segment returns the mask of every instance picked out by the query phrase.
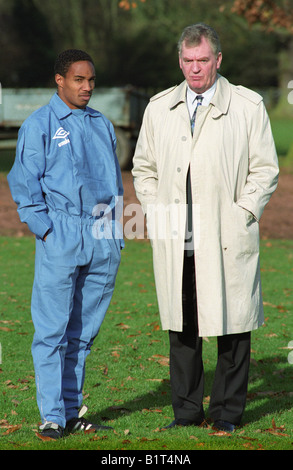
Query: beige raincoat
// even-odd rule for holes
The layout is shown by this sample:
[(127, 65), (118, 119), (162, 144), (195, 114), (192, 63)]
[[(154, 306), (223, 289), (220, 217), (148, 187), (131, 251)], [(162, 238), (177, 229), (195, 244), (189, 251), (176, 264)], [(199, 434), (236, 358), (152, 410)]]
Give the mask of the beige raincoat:
[(230, 84), (224, 77), (218, 75), (216, 92), (209, 106), (198, 109), (193, 137), (190, 128), (190, 121), (186, 103), (186, 81), (153, 97), (147, 106), (133, 161), (133, 174), (136, 193), (147, 219), (149, 235), (152, 240), (154, 272), (162, 328), (182, 332), (182, 281), (186, 215), (186, 179), (189, 165), (192, 191), (197, 303), (199, 336), (215, 336), (250, 331), (259, 327), (263, 322), (263, 309), (261, 289), (259, 255), (259, 220), (265, 207), (277, 185), (278, 175), (278, 162), (268, 117), (261, 96), (250, 90)]

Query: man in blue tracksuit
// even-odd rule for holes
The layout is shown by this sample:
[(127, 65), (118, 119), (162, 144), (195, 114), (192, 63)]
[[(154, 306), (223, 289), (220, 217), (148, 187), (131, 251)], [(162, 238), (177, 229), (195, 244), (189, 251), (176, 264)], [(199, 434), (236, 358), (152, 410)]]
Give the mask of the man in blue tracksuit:
[(18, 206), (18, 211), (21, 221), (25, 222), (36, 237), (35, 273), (31, 308), (35, 332), (32, 347), (37, 389), (37, 399), (42, 421), (40, 434), (56, 439), (62, 436), (65, 428), (70, 432), (79, 429), (103, 429), (108, 428), (88, 422), (79, 415), (85, 371), (85, 360), (102, 323), (110, 302), (120, 261), (120, 251), (123, 241), (117, 218), (121, 213), (123, 189), (120, 170), (115, 151), (116, 140), (112, 124), (100, 113), (87, 106), (95, 85), (95, 69), (91, 57), (83, 51), (69, 49), (58, 56), (55, 66), (55, 78), (58, 88), (50, 103), (33, 113), (23, 124), (19, 132), (15, 162), (8, 176), (11, 193)]

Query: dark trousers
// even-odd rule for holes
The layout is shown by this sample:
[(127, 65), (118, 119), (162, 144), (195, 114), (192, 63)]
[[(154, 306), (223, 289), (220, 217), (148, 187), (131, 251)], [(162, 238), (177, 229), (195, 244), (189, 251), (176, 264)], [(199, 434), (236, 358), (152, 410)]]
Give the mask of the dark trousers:
[[(202, 357), (202, 339), (198, 335), (194, 258), (185, 256), (183, 278), (183, 332), (169, 331), (170, 347), (170, 375), (172, 398), (172, 403), (175, 419), (184, 418), (200, 423), (204, 420), (203, 402), (204, 386), (204, 371)], [(218, 357), (213, 386), (210, 397), (209, 413), (212, 420), (224, 420), (236, 425), (240, 424), (241, 418), (245, 407), (247, 390), (250, 359), (250, 332), (245, 333), (218, 336)]]

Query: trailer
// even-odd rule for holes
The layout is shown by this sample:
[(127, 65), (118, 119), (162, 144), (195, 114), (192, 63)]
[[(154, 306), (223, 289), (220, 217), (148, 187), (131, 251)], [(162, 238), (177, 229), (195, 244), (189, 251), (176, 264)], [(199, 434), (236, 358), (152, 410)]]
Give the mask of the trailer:
[[(144, 111), (149, 100), (149, 98), (147, 94), (131, 86), (126, 87), (102, 88), (96, 88), (94, 91), (90, 101), (89, 106), (101, 112), (113, 123), (117, 138), (117, 155), (121, 169), (124, 170), (130, 166), (134, 147), (142, 121)], [(23, 88), (19, 89), (7, 88), (2, 89), (0, 104), (0, 149), (15, 149), (17, 140), (17, 133), (24, 120), (33, 112), (39, 108), (49, 103), (50, 99), (57, 89), (49, 88)]]

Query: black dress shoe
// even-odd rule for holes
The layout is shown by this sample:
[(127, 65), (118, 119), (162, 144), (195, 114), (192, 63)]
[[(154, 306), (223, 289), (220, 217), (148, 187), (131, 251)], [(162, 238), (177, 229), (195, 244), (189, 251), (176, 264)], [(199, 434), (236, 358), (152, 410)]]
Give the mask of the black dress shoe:
[(222, 420), (218, 420), (214, 422), (214, 424), (213, 428), (227, 432), (233, 432), (235, 429), (235, 425), (229, 422)]
[(185, 427), (190, 426), (199, 426), (201, 423), (186, 419), (180, 418), (182, 419), (178, 418), (180, 419), (176, 419), (173, 421), (168, 425), (161, 428), (161, 430), (164, 430), (173, 428), (177, 426), (181, 426)]

